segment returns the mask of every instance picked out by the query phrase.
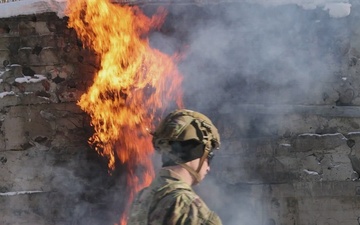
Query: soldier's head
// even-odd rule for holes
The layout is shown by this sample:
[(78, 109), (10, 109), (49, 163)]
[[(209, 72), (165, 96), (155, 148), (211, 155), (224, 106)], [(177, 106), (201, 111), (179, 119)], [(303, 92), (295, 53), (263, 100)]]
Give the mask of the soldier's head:
[[(173, 112), (163, 119), (153, 134), (153, 143), (155, 150), (159, 152), (162, 156), (163, 167), (178, 165), (182, 166), (190, 172), (198, 183), (204, 176), (204, 166), (208, 167), (209, 162), (214, 155), (214, 150), (220, 148), (220, 137), (217, 129), (208, 117), (198, 112), (182, 109)], [(198, 161), (198, 165), (196, 169), (192, 169), (185, 165), (193, 161)]]

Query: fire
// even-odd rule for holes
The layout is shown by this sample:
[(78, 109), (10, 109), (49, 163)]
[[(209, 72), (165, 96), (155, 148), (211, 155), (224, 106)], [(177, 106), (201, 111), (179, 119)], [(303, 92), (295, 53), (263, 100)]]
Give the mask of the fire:
[[(182, 107), (182, 94), (181, 87), (182, 77), (175, 64), (176, 56), (168, 56), (159, 51), (150, 47), (147, 34), (152, 30), (160, 27), (166, 16), (165, 10), (161, 9), (153, 17), (148, 17), (137, 7), (115, 5), (106, 0), (68, 0), (67, 11), (69, 18), (68, 26), (74, 28), (85, 45), (93, 49), (101, 59), (100, 70), (95, 74), (94, 83), (81, 98), (78, 105), (91, 116), (91, 120), (95, 133), (89, 140), (99, 154), (107, 158), (109, 170), (112, 171), (118, 164), (125, 168), (127, 176), (126, 182), (130, 203), (135, 193), (142, 188), (149, 185), (153, 177), (153, 169), (150, 156), (153, 152), (149, 130), (153, 130), (153, 122), (157, 120), (166, 107), (167, 103), (175, 101), (178, 107)], [(119, 224), (126, 224), (126, 209), (124, 211)]]

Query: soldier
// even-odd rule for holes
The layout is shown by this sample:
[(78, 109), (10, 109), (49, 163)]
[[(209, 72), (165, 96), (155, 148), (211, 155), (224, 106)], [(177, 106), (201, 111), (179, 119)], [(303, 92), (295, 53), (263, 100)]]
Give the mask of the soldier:
[(214, 155), (214, 150), (219, 149), (220, 143), (220, 138), (217, 129), (213, 124), (208, 117), (198, 112), (183, 109), (172, 112), (161, 122), (153, 134), (153, 143), (155, 150), (161, 154), (162, 158), (162, 168), (150, 186), (140, 191), (135, 198), (130, 210), (128, 221), (128, 225), (222, 225), (220, 218), (213, 212), (207, 206), (193, 190), (191, 186), (195, 185), (202, 181), (210, 169), (209, 163)]

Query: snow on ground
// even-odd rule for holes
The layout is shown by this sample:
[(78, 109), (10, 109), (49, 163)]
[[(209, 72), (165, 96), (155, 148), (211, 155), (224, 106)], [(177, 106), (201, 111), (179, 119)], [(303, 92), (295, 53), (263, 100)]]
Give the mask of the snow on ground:
[[(19, 1), (4, 3), (0, 3), (0, 18), (5, 18), (20, 15), (25, 15), (41, 13), (48, 12), (56, 12), (61, 19), (64, 15), (64, 11), (66, 4), (66, 0), (17, 0)], [(249, 2), (261, 4), (271, 6), (275, 6), (289, 4), (296, 4), (304, 8), (309, 10), (314, 9), (318, 7), (324, 10), (329, 12), (329, 15), (334, 18), (338, 18), (345, 17), (350, 15), (351, 9), (351, 5), (348, 0), (248, 0)], [(235, 2), (238, 0), (224, 0), (224, 2)], [(149, 0), (149, 2), (155, 1), (157, 0)]]

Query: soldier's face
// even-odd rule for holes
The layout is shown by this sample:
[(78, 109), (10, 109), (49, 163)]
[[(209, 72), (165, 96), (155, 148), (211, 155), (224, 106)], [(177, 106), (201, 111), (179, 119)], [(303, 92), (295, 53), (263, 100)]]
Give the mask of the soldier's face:
[[(200, 177), (200, 178), (199, 182), (203, 180), (206, 176), (209, 171), (210, 171), (210, 167), (208, 161), (208, 159), (205, 159), (198, 173)], [(198, 168), (200, 163), (200, 158), (199, 158), (197, 159), (196, 159), (186, 163), (189, 166), (194, 170), (197, 171)], [(194, 180), (192, 184), (193, 185), (197, 184), (198, 183)]]
[(207, 174), (210, 170), (210, 165), (209, 167), (208, 159), (206, 159), (203, 164), (199, 172), (199, 174), (202, 181), (204, 178), (205, 178)]

